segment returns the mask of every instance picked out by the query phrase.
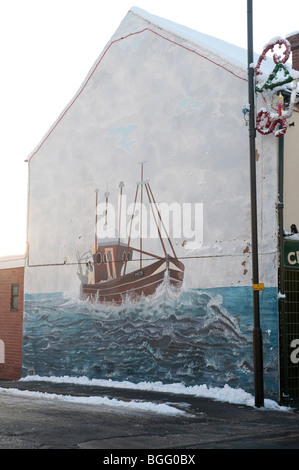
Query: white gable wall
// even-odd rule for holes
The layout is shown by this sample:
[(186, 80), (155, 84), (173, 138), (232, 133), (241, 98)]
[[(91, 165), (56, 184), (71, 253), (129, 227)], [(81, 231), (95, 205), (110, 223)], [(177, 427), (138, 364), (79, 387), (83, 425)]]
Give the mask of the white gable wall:
[[(157, 201), (171, 203), (203, 203), (203, 245), (196, 250), (188, 248), (188, 243), (183, 246), (184, 237), (174, 240), (178, 257), (184, 259), (186, 287), (194, 288), (251, 285), (251, 268), (248, 250), (251, 238), (250, 225), (250, 199), (248, 129), (242, 115), (242, 107), (248, 101), (246, 71), (211, 52), (169, 31), (163, 30), (130, 11), (92, 69), (79, 92), (29, 159), (30, 174), (29, 189), (29, 267), (26, 271), (26, 292), (53, 292), (71, 290), (79, 293), (79, 285), (76, 273), (77, 252), (82, 254), (91, 247), (94, 241), (94, 190), (98, 187), (102, 198), (108, 185), (112, 200), (116, 201), (119, 181), (124, 180), (128, 203), (133, 201), (136, 181), (140, 179), (139, 161), (146, 159), (145, 178), (150, 179)], [(261, 279), (269, 286), (276, 286), (276, 266), (277, 224), (276, 219), (277, 141), (270, 136), (257, 138), (259, 158), (257, 162), (260, 217), (260, 252)]]

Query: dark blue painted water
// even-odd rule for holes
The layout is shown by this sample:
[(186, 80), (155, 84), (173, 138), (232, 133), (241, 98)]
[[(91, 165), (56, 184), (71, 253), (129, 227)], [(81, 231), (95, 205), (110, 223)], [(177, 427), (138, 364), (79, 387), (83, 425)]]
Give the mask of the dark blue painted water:
[[(183, 382), (186, 386), (205, 384), (212, 386), (223, 386), (227, 384), (253, 392), (252, 343), (252, 303), (249, 288), (227, 288), (202, 291), (185, 291), (178, 296), (163, 288), (151, 299), (145, 299), (137, 304), (127, 303), (120, 307), (108, 307), (66, 298), (63, 294), (27, 296), (25, 302), (23, 355), (24, 375), (33, 369), (38, 376), (85, 376), (99, 379), (126, 380), (136, 383), (141, 381), (171, 383)], [(263, 293), (261, 307), (264, 335), (265, 390), (269, 397), (275, 395), (277, 387), (277, 325), (275, 292), (270, 289)]]

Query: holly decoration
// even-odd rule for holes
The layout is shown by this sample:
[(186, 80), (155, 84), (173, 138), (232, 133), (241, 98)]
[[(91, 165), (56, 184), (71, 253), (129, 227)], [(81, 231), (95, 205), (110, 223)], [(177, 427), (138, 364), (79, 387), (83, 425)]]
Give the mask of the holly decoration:
[[(277, 137), (284, 135), (288, 126), (286, 119), (292, 115), (295, 100), (297, 91), (297, 83), (299, 80), (299, 75), (290, 70), (285, 64), (289, 58), (291, 51), (291, 45), (286, 39), (280, 38), (276, 38), (267, 45), (260, 56), (255, 69), (255, 74), (257, 79), (256, 88), (256, 92), (262, 93), (266, 103), (266, 108), (262, 108), (257, 115), (256, 120), (256, 127), (258, 132), (264, 135), (272, 133)], [(262, 62), (267, 59), (266, 55), (270, 50), (273, 54), (272, 58), (276, 67), (272, 71), (265, 80), (261, 67)], [(277, 92), (290, 82), (292, 90), (289, 107), (287, 111), (284, 110), (284, 99), (280, 92), (277, 99)], [(273, 52), (276, 45), (280, 49), (284, 46), (285, 49), (281, 55)], [(278, 109), (275, 111), (273, 105), (277, 105)]]
[[(272, 73), (269, 76), (265, 84), (260, 87), (256, 86), (256, 91), (261, 92), (266, 89), (271, 90), (272, 90), (277, 87), (281, 87), (284, 85), (293, 81), (293, 79), (289, 72), (288, 68), (283, 64), (277, 64), (274, 69)], [(284, 78), (279, 80), (279, 73), (283, 71)]]

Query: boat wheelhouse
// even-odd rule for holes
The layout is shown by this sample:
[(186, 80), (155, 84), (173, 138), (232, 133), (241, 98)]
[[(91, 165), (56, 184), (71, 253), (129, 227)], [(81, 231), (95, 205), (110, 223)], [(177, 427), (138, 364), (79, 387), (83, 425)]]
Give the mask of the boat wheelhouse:
[[(88, 258), (85, 253), (86, 267), (86, 275), (80, 273), (81, 283), (81, 296), (97, 302), (121, 304), (128, 299), (134, 301), (143, 296), (152, 296), (163, 282), (167, 282), (177, 290), (181, 289), (184, 277), (184, 264), (178, 260), (174, 248), (162, 219), (149, 182), (143, 179), (143, 167), (145, 162), (141, 162), (141, 181), (137, 183), (133, 212), (131, 217), (129, 237), (127, 243), (122, 242), (120, 238), (120, 231), (121, 221), (119, 216), (119, 235), (118, 240), (111, 240), (99, 243), (97, 228), (97, 213), (95, 223), (96, 227), (94, 247)], [(141, 232), (139, 239), (139, 248), (132, 246), (131, 241), (133, 218), (134, 220), (139, 193), (142, 208), (144, 193), (146, 194), (155, 223), (163, 254), (160, 255), (143, 249), (143, 238)], [(109, 192), (105, 192), (106, 208), (106, 223), (107, 216)], [(123, 182), (120, 182), (120, 201), (122, 201)], [(166, 240), (169, 246), (171, 254), (166, 251)], [(96, 208), (98, 204), (98, 190), (96, 190)], [(142, 227), (142, 215), (139, 226)], [(136, 253), (137, 258), (133, 259)]]

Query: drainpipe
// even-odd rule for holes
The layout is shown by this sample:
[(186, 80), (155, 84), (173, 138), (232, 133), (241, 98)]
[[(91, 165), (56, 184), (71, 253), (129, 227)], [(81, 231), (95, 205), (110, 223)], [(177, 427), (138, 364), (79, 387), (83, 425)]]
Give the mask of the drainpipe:
[(278, 177), (278, 202), (277, 206), (278, 210), (279, 239), (280, 266), (280, 284), (279, 289), (282, 296), (285, 294), (284, 289), (285, 289), (284, 280), (284, 258), (283, 254), (284, 244), (283, 246), (284, 230), (283, 214), (284, 204), (284, 145), (284, 136), (279, 137), (279, 154)]
[(278, 210), (279, 240), (280, 267), (279, 272), (279, 290), (280, 294), (279, 303), (280, 317), (282, 332), (282, 355), (283, 377), (283, 388), (280, 392), (280, 395), (283, 401), (289, 398), (288, 381), (288, 358), (287, 356), (288, 352), (285, 317), (285, 279), (284, 256), (284, 222), (283, 218), (284, 204), (284, 136), (279, 137), (279, 154), (278, 177), (278, 197), (279, 197), (277, 206)]

